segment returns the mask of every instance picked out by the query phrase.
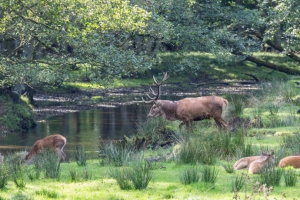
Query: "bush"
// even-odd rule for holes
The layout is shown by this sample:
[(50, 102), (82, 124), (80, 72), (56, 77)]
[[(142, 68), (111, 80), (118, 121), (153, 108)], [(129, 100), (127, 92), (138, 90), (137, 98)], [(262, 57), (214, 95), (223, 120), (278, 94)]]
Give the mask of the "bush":
[(182, 171), (179, 175), (180, 182), (185, 185), (188, 185), (189, 184), (198, 182), (200, 178), (198, 171), (199, 171), (198, 167), (191, 167), (193, 168), (189, 168)]

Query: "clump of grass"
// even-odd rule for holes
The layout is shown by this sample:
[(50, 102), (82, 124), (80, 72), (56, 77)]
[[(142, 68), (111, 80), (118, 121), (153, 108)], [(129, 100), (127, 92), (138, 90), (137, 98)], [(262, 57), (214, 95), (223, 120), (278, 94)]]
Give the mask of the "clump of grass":
[(12, 180), (15, 184), (17, 188), (23, 188), (26, 186), (25, 179), (25, 171), (23, 163), (23, 154), (21, 153), (16, 153), (6, 156), (8, 157), (6, 161), (7, 163), (8, 169), (8, 173), (12, 179)]
[(295, 169), (293, 168), (286, 168), (284, 174), (284, 181), (286, 186), (288, 187), (292, 187), (296, 186), (297, 178), (297, 173)]
[(90, 180), (92, 176), (90, 172), (88, 170), (86, 166), (85, 165), (84, 170), (82, 176), (83, 179), (86, 180)]
[(204, 138), (195, 138), (191, 139), (187, 139), (187, 141), (182, 141), (181, 143), (181, 147), (180, 151), (177, 156), (177, 161), (178, 163), (191, 164), (195, 164), (200, 163), (204, 164), (211, 165), (216, 163), (216, 156), (214, 156), (216, 153), (216, 149), (208, 142), (204, 140), (201, 140)]
[(146, 188), (153, 177), (153, 174), (152, 170), (153, 168), (152, 163), (148, 162), (145, 162), (141, 160), (136, 160), (130, 164), (130, 167), (127, 173), (128, 178), (132, 181), (134, 188), (139, 190), (144, 189)]
[(274, 168), (274, 167), (270, 169), (266, 169), (260, 174), (259, 179), (261, 183), (264, 183), (268, 185), (269, 186), (278, 186), (280, 185), (280, 181), (282, 176), (284, 172), (282, 168)]
[(70, 169), (69, 171), (70, 177), (70, 181), (73, 182), (77, 181), (78, 177), (78, 174), (76, 169)]
[(87, 162), (86, 154), (84, 146), (76, 146), (75, 157), (76, 162), (78, 166), (86, 166), (86, 160)]
[(240, 96), (231, 96), (230, 99), (230, 104), (229, 111), (228, 111), (230, 115), (235, 116), (241, 116), (243, 113), (243, 111), (245, 107), (245, 100)]
[(59, 197), (58, 193), (53, 191), (45, 190), (47, 189), (41, 189), (43, 190), (36, 191), (36, 193), (37, 195), (49, 198), (55, 199)]
[(238, 174), (232, 182), (231, 187), (231, 191), (234, 192), (238, 192), (243, 188), (245, 184), (247, 179), (249, 178), (247, 174), (245, 173), (241, 173), (243, 174)]
[(8, 170), (6, 164), (2, 164), (4, 163), (0, 164), (0, 189), (4, 189), (7, 184), (8, 180)]
[(121, 190), (129, 190), (133, 187), (131, 182), (127, 176), (127, 169), (121, 168), (110, 168), (109, 173), (110, 176), (117, 181), (117, 183), (119, 186)]
[(224, 163), (222, 163), (223, 168), (224, 168), (227, 173), (231, 173), (229, 174), (236, 172), (234, 171), (233, 162), (228, 160)]
[(125, 145), (117, 144), (113, 144), (112, 142), (110, 143), (105, 145), (103, 150), (106, 157), (107, 162), (117, 167), (122, 166), (130, 161), (134, 155), (134, 153), (133, 149)]
[(45, 179), (46, 178), (59, 179), (61, 170), (60, 167), (60, 162), (58, 159), (56, 151), (48, 148), (46, 148), (38, 155), (34, 158), (34, 162), (37, 162), (37, 165), (40, 165), (44, 172)]
[(198, 182), (200, 178), (199, 172), (197, 171), (199, 171), (198, 167), (190, 167), (192, 168), (185, 169), (179, 174), (179, 178), (181, 183), (185, 185), (186, 185)]
[(205, 183), (206, 185), (210, 183), (210, 184), (214, 185), (216, 181), (219, 171), (216, 166), (212, 166), (204, 165), (202, 168), (202, 170), (201, 181)]

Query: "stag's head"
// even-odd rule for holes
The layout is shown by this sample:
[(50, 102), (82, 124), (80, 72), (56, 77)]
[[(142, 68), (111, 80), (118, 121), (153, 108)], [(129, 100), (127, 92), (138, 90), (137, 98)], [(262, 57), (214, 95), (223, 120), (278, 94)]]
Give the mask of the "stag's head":
[(154, 75), (153, 78), (154, 82), (157, 87), (157, 92), (155, 92), (150, 86), (149, 91), (149, 93), (147, 95), (150, 100), (146, 101), (142, 98), (145, 103), (154, 103), (148, 115), (148, 117), (152, 118), (153, 117), (161, 116), (162, 114), (162, 110), (160, 108), (160, 103), (158, 99), (159, 99), (161, 92), (161, 86), (168, 78), (169, 77), (167, 73), (163, 73), (163, 78), (161, 82), (158, 82), (157, 78)]

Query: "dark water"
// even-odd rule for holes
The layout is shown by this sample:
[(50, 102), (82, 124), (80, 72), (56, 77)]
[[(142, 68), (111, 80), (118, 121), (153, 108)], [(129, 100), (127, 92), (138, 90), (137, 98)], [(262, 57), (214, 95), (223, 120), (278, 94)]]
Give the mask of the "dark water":
[(8, 152), (29, 149), (35, 142), (37, 140), (53, 134), (60, 134), (66, 137), (67, 143), (64, 151), (69, 152), (76, 150), (76, 146), (83, 145), (86, 151), (90, 151), (94, 152), (99, 150), (99, 142), (102, 140), (117, 140), (121, 138), (125, 135), (129, 136), (136, 134), (137, 126), (137, 122), (144, 120), (149, 109), (146, 105), (134, 105), (126, 105), (115, 107), (96, 109), (98, 110), (89, 110), (65, 114), (61, 116), (53, 116), (42, 122), (39, 122), (35, 128), (24, 134), (14, 134), (3, 137), (0, 138), (0, 151), (4, 154)]

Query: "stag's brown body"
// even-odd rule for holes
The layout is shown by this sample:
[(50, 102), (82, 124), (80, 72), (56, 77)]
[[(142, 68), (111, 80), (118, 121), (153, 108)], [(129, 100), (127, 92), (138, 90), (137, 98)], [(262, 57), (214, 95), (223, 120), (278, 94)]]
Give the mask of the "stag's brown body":
[(213, 118), (217, 124), (218, 128), (222, 128), (223, 125), (227, 131), (228, 124), (222, 117), (223, 108), (228, 107), (228, 101), (222, 97), (214, 96), (202, 96), (204, 97), (189, 98), (185, 98), (181, 100), (177, 101), (159, 100), (153, 101), (153, 105), (148, 115), (150, 118), (154, 117), (161, 116), (169, 120), (178, 120), (182, 122), (179, 126), (181, 128), (184, 124), (188, 129), (192, 121), (198, 121), (206, 119)]
[(282, 168), (285, 167), (291, 166), (295, 168), (300, 168), (300, 156), (290, 156), (286, 157), (280, 160), (280, 161), (278, 165), (278, 166)]
[(66, 156), (65, 155), (63, 151), (63, 149), (66, 144), (66, 138), (63, 136), (59, 134), (54, 134), (56, 135), (51, 135), (44, 138), (36, 141), (30, 152), (26, 155), (25, 160), (29, 163), (31, 163), (32, 159), (36, 154), (40, 153), (41, 150), (48, 148), (54, 150), (56, 150), (58, 157), (59, 161), (60, 160), (62, 159), (64, 161)]

